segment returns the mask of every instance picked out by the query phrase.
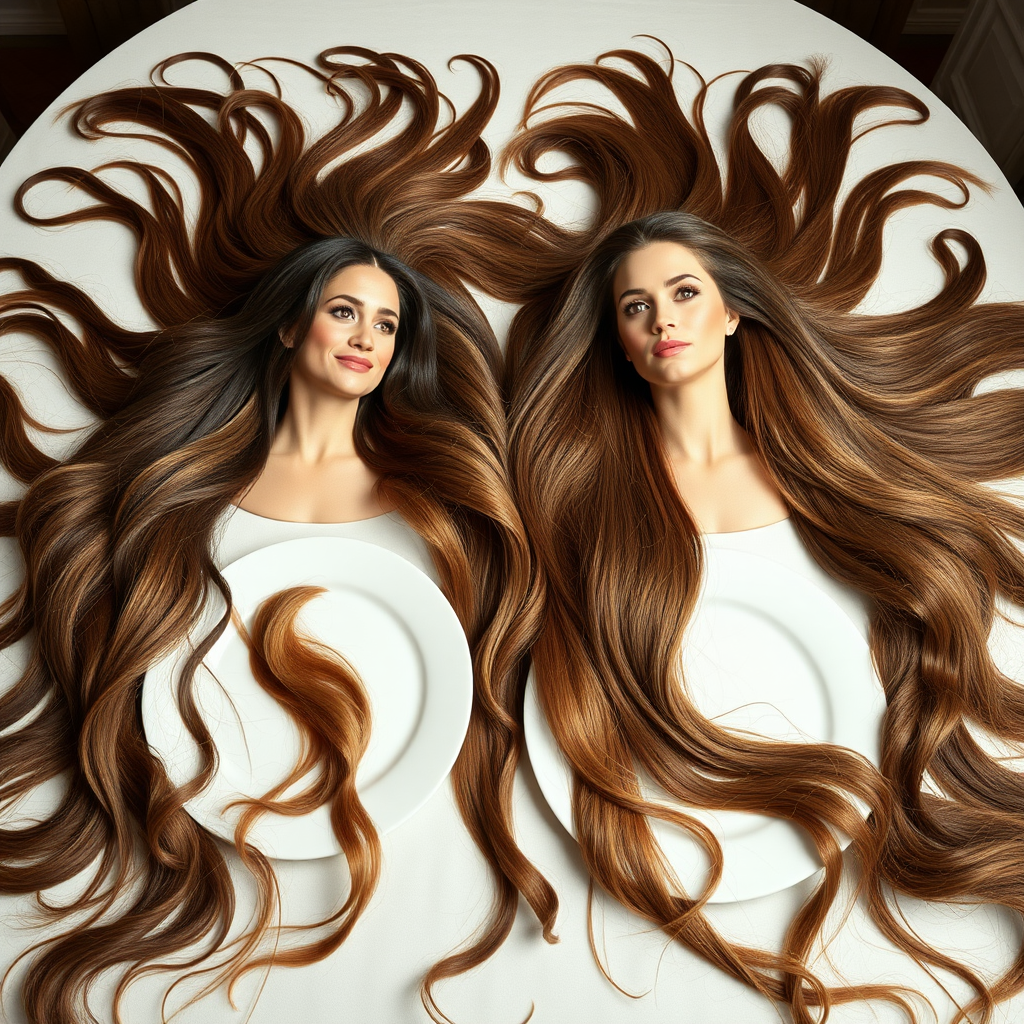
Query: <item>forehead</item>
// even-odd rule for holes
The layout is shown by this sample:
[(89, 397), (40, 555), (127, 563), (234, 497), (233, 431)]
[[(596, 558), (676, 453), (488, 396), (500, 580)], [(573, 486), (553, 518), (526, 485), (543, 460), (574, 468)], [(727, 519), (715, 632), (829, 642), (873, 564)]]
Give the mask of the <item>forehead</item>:
[(614, 276), (613, 286), (617, 294), (624, 288), (644, 288), (651, 289), (663, 286), (664, 282), (682, 274), (691, 274), (703, 280), (709, 280), (708, 274), (693, 252), (679, 243), (668, 241), (656, 241), (628, 254), (621, 262)]
[(329, 280), (324, 290), (324, 300), (342, 293), (363, 302), (368, 307), (387, 307), (397, 312), (399, 308), (399, 298), (397, 286), (392, 278), (384, 271), (377, 266), (357, 264), (345, 267)]

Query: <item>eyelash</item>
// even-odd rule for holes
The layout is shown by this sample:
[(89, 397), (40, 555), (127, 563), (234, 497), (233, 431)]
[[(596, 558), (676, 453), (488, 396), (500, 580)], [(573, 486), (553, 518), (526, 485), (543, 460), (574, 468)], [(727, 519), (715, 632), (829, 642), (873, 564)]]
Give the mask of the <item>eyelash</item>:
[[(623, 308), (623, 314), (630, 317), (642, 311), (633, 307), (648, 306), (648, 304), (642, 300), (633, 300)], [(691, 285), (686, 285), (678, 288), (675, 295), (675, 299), (679, 300), (681, 295), (685, 292), (690, 293), (685, 298), (692, 298), (699, 294), (699, 291)]]
[[(355, 319), (355, 311), (351, 305), (343, 304), (329, 309), (329, 314), (339, 319)], [(397, 326), (393, 321), (385, 320), (380, 322), (378, 326), (387, 327), (385, 333), (389, 335), (394, 335), (397, 331)], [(350, 315), (347, 317), (338, 317), (337, 314), (346, 312)]]

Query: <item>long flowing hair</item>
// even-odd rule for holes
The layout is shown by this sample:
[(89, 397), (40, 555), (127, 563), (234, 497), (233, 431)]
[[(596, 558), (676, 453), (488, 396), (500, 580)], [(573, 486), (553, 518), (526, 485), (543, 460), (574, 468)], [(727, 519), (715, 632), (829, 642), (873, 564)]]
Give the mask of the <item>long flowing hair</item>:
[[(883, 934), (927, 969), (940, 968), (962, 978), (975, 993), (955, 1019), (988, 1020), (995, 1003), (1024, 989), (1024, 945), (995, 981), (918, 937), (904, 922), (892, 894), (1024, 909), (1024, 779), (977, 740), (975, 729), (1012, 744), (1024, 740), (1024, 691), (993, 664), (987, 645), (998, 598), (1024, 599), (1024, 515), (985, 483), (1024, 473), (1024, 392), (974, 389), (992, 373), (1024, 366), (1024, 308), (1018, 303), (978, 303), (986, 272), (979, 244), (962, 229), (943, 229), (930, 244), (946, 280), (936, 296), (910, 310), (880, 316), (855, 312), (882, 267), (882, 232), (893, 212), (912, 205), (963, 206), (977, 178), (944, 162), (915, 160), (883, 166), (840, 195), (858, 117), (885, 106), (884, 125), (925, 120), (925, 104), (898, 88), (858, 86), (822, 93), (822, 66), (769, 65), (738, 82), (723, 174), (702, 117), (709, 86), (703, 81), (688, 113), (676, 97), (671, 73), (639, 51), (615, 51), (592, 64), (560, 67), (539, 80), (504, 159), (535, 180), (585, 182), (597, 198), (594, 222), (568, 229), (523, 206), (490, 207), (464, 216), (480, 285), (505, 300), (522, 302), (506, 350), (513, 483), (546, 591), (542, 625), (531, 652), (542, 706), (573, 772), (573, 813), (582, 853), (594, 881), (620, 902), (734, 977), (790, 1008), (796, 1021), (811, 1024), (831, 1004), (873, 998), (893, 1002), (914, 1018), (912, 993), (886, 984), (825, 984), (809, 968), (839, 888), (842, 865), (837, 830), (854, 838), (861, 895)], [(697, 528), (674, 485), (648, 390), (625, 360), (618, 344), (610, 286), (616, 268), (629, 252), (663, 239), (692, 250), (741, 321), (726, 350), (729, 399), (811, 555), (834, 578), (871, 598), (870, 647), (887, 698), (879, 771), (858, 755), (833, 746), (760, 741), (719, 728), (694, 709), (679, 682), (679, 656), (702, 576), (703, 550)], [(644, 775), (685, 806), (753, 811), (794, 821), (810, 835), (826, 870), (774, 953), (743, 946), (719, 936), (701, 910), (722, 869), (721, 849), (700, 821), (644, 797)], [(651, 834), (650, 817), (668, 820), (704, 844), (713, 865), (705, 892), (681, 892)], [(754, 142), (751, 120), (775, 105), (791, 120), (788, 158), (780, 168)], [(581, 81), (601, 85), (615, 103), (544, 103), (553, 90)], [(899, 186), (917, 175), (931, 175), (960, 194)], [(545, 156), (563, 155), (555, 171)]]
[[(30, 222), (48, 227), (111, 220), (136, 236), (135, 281), (151, 330), (121, 327), (81, 290), (26, 259), (4, 258), (0, 269), (21, 275), (25, 288), (0, 297), (0, 332), (35, 335), (55, 353), (70, 392), (98, 422), (63, 458), (43, 453), (34, 432), (48, 428), (29, 416), (11, 382), (0, 378), (1, 460), (25, 493), (0, 507), (1, 532), (15, 538), (25, 564), (25, 580), (1, 607), (0, 649), (29, 638), (22, 677), (0, 698), (0, 801), (8, 807), (49, 780), (63, 780), (62, 796), (54, 810), (29, 826), (0, 828), (0, 890), (38, 893), (78, 875), (85, 880), (71, 904), (40, 903), (54, 920), (77, 914), (64, 932), (36, 947), (21, 991), (29, 1021), (66, 1024), (88, 1017), (87, 994), (101, 972), (118, 969), (114, 1013), (130, 981), (161, 965), (204, 971), (213, 962), (232, 980), (250, 966), (271, 962), (252, 944), (228, 942), (236, 898), (223, 848), (183, 810), (213, 771), (215, 752), (186, 683), (228, 621), (229, 610), (188, 659), (178, 703), (204, 758), (196, 781), (176, 789), (144, 741), (137, 703), (146, 668), (189, 636), (209, 596), (219, 592), (230, 610), (230, 592), (213, 559), (215, 531), (224, 511), (261, 473), (283, 405), (292, 350), (279, 343), (282, 328), (302, 338), (331, 275), (351, 263), (376, 264), (394, 278), (402, 303), (396, 355), (380, 387), (361, 403), (356, 424), (356, 451), (379, 475), (379, 494), (424, 538), (473, 651), (475, 696), (468, 739), (452, 776), (460, 808), (499, 879), (498, 907), (510, 921), (521, 890), (540, 908), (555, 897), (514, 845), (508, 823), (519, 732), (508, 708), (528, 638), (534, 569), (506, 480), (504, 419), (496, 382), (500, 356), (493, 334), (459, 278), (447, 211), (487, 177), (490, 156), (480, 137), (497, 100), (497, 82), (490, 64), (465, 56), (481, 77), (481, 93), (465, 112), (444, 119), (447, 102), (426, 69), (406, 57), (337, 48), (322, 53), (315, 67), (285, 62), (318, 79), (337, 106), (336, 123), (312, 141), (278, 86), (255, 88), (236, 69), (210, 54), (182, 54), (158, 66), (153, 85), (105, 92), (73, 107), (71, 125), (80, 136), (146, 139), (170, 152), (194, 179), (196, 200), (158, 165), (121, 158), (93, 171), (63, 166), (32, 175), (17, 192), (16, 209)], [(225, 92), (166, 84), (167, 67), (191, 60), (213, 64), (228, 76)], [(37, 184), (62, 181), (91, 201), (69, 213), (30, 213)], [(329, 938), (275, 954), (273, 963), (307, 964), (335, 949), (352, 921), (346, 903)], [(250, 848), (246, 862), (258, 882), (260, 926), (269, 922), (275, 878), (267, 860)], [(144, 184), (144, 202), (113, 186), (103, 174), (114, 167)]]

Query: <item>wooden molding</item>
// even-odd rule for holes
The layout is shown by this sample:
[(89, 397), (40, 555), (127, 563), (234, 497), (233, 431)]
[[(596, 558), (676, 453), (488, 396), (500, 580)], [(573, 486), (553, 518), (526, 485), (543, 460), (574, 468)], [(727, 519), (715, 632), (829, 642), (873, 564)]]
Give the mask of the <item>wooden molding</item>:
[(0, 115), (0, 163), (4, 160), (17, 141), (14, 133), (4, 118)]
[(47, 36), (66, 34), (66, 27), (56, 0), (8, 0), (0, 6), (0, 36), (31, 35)]
[(954, 35), (962, 24), (969, 5), (969, 0), (915, 0), (906, 20), (903, 34), (931, 34)]
[(987, 149), (1012, 184), (1024, 177), (1024, 12), (1018, 11), (1016, 0), (972, 0), (965, 19), (932, 83), (932, 90), (950, 105)]

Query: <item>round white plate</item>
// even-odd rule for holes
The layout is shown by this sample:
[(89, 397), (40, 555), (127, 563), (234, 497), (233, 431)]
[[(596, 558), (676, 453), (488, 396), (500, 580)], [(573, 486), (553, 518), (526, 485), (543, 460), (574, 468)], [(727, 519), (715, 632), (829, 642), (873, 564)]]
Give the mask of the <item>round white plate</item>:
[[(463, 629), (447, 599), (429, 578), (403, 558), (376, 545), (333, 537), (310, 537), (275, 544), (242, 557), (223, 570), (234, 603), (248, 629), (262, 600), (285, 588), (309, 584), (327, 589), (303, 608), (298, 623), (303, 630), (342, 653), (357, 670), (371, 701), (372, 729), (368, 748), (356, 772), (360, 799), (381, 834), (401, 824), (429, 798), (451, 770), (468, 727), (473, 692), (471, 659)], [(219, 765), (211, 784), (185, 807), (207, 829), (231, 842), (241, 808), (225, 809), (232, 801), (260, 796), (289, 774), (299, 752), (299, 733), (291, 717), (257, 683), (249, 670), (248, 651), (235, 628), (230, 625), (211, 650), (195, 679), (196, 700), (218, 750)], [(179, 714), (175, 690), (190, 645), (184, 644), (148, 671), (142, 693), (143, 726), (150, 748), (161, 758), (172, 781), (181, 786), (198, 774), (199, 751)], [(269, 856), (285, 859), (310, 859), (339, 853), (326, 804), (304, 816), (262, 815), (249, 834), (249, 841)], [(195, 636), (205, 636), (224, 609), (218, 594), (209, 603)]]
[[(826, 742), (856, 750), (877, 765), (885, 698), (874, 672), (867, 643), (848, 616), (829, 595), (801, 575), (769, 559), (740, 551), (708, 548), (702, 596), (685, 638), (683, 664), (687, 690), (698, 710), (719, 725), (776, 740)], [(687, 812), (705, 822), (717, 836), (723, 851), (723, 874), (710, 902), (729, 902), (756, 898), (789, 887), (822, 868), (811, 840), (799, 827), (781, 819), (735, 811), (710, 812), (687, 807)], [(557, 817), (573, 836), (571, 769), (557, 746), (541, 708), (531, 672), (525, 703), (525, 736), (529, 755), (542, 792)], [(651, 828), (687, 893), (700, 893), (707, 877), (708, 861), (701, 846), (685, 833), (653, 818)], [(653, 799), (667, 799), (651, 785), (646, 792)], [(845, 848), (850, 838), (839, 836)]]

